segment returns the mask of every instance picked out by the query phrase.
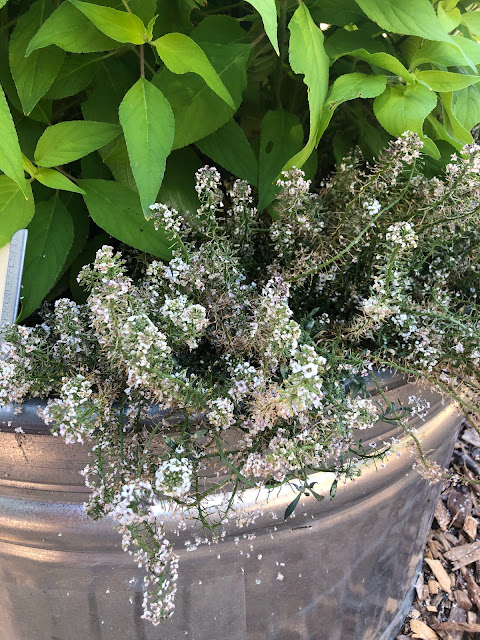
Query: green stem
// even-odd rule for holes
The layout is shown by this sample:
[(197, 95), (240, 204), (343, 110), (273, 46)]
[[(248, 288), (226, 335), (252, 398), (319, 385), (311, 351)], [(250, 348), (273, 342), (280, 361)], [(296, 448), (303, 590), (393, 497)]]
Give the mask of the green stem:
[(292, 282), (305, 279), (312, 275), (314, 275), (326, 267), (335, 262), (349, 251), (352, 247), (356, 245), (359, 241), (367, 232), (371, 227), (372, 223), (376, 222), (379, 217), (394, 207), (402, 200), (408, 189), (416, 166), (416, 160), (413, 161), (407, 183), (400, 193), (398, 197), (386, 207), (382, 208), (370, 221), (368, 225), (362, 229), (360, 233), (341, 251), (334, 256), (323, 263), (314, 267), (305, 273), (301, 273), (294, 277), (287, 279), (287, 281)]
[(140, 473), (141, 473), (143, 466), (145, 462), (149, 447), (159, 428), (161, 424), (160, 420), (154, 427), (144, 448), (144, 452), (142, 457), (140, 461), (139, 468), (138, 466)]
[(406, 367), (395, 362), (387, 361), (377, 358), (374, 360), (380, 365), (406, 373), (414, 376), (417, 378), (422, 378), (427, 381), (443, 390), (447, 394), (449, 395), (459, 403), (462, 408), (466, 408), (474, 412), (478, 412), (478, 407), (467, 402), (446, 385), (442, 383), (438, 380), (430, 376), (426, 375), (420, 371)]
[(395, 260), (400, 249), (400, 247), (396, 247), (391, 257), (391, 258), (386, 278), (385, 285), (385, 296), (388, 297), (390, 284), (392, 276), (393, 268), (395, 261)]
[(140, 67), (141, 77), (144, 78), (145, 76), (145, 67), (144, 50), (144, 46), (143, 44), (139, 46), (140, 52)]
[(221, 459), (227, 466), (237, 477), (243, 484), (249, 487), (257, 487), (257, 485), (253, 482), (244, 477), (240, 472), (235, 466), (231, 464), (224, 452), (219, 439), (217, 436), (216, 441), (217, 449)]
[[(132, 45), (132, 49), (140, 60), (141, 69), (142, 71), (142, 64), (144, 69), (145, 67), (151, 72), (152, 76), (155, 75), (156, 71), (145, 59), (144, 56), (144, 51), (142, 54), (143, 47), (145, 45), (140, 45), (140, 47), (141, 51), (139, 51), (135, 45)], [(143, 77), (145, 77), (143, 72), (142, 78)], [(143, 63), (142, 60), (142, 56), (143, 54)]]

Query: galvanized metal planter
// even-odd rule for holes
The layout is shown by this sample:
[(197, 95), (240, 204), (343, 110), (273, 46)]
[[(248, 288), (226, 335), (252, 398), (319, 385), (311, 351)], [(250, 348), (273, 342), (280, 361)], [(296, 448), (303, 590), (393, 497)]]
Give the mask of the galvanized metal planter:
[[(284, 511), (294, 495), (286, 489), (269, 497), (250, 492), (246, 498), (246, 510), (257, 515), (254, 523), (243, 528), (231, 522), (223, 542), (188, 551), (186, 544), (202, 533), (186, 529), (174, 541), (180, 556), (180, 579), (174, 616), (159, 628), (141, 620), (142, 574), (120, 548), (120, 539), (108, 519), (95, 523), (86, 517), (82, 507), (87, 495), (79, 471), (85, 463), (85, 452), (80, 445), (68, 445), (50, 435), (36, 415), (34, 402), (19, 417), (4, 411), (0, 416), (0, 640), (392, 640), (407, 612), (421, 555), (441, 486), (430, 486), (411, 468), (413, 459), (410, 442), (402, 441), (400, 458), (392, 456), (385, 469), (377, 472), (374, 466), (366, 469), (358, 481), (340, 487), (335, 500), (318, 503), (311, 497), (298, 505), (295, 519), (283, 520)], [(417, 424), (425, 452), (444, 466), (449, 461), (461, 416), (436, 394), (419, 389), (396, 377), (389, 382), (390, 398), (406, 400), (412, 393), (430, 400), (432, 406), (426, 423)], [(393, 433), (391, 425), (377, 424), (375, 437), (382, 439)], [(319, 476), (316, 491), (328, 493), (332, 479)], [(170, 521), (167, 526), (173, 530), (177, 523)], [(13, 432), (20, 425), (25, 434)]]

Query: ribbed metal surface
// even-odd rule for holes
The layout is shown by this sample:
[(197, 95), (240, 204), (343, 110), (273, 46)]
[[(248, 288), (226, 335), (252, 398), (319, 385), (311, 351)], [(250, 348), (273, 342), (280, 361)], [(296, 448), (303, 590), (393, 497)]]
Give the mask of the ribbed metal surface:
[[(175, 616), (158, 628), (140, 620), (142, 574), (120, 548), (120, 539), (108, 520), (94, 523), (84, 515), (82, 504), (87, 497), (78, 471), (84, 466), (85, 453), (79, 445), (67, 445), (48, 434), (31, 407), (20, 416), (0, 414), (0, 622), (0, 640), (390, 640), (404, 617), (440, 486), (430, 486), (410, 469), (413, 461), (409, 443), (403, 444), (400, 458), (392, 457), (385, 470), (366, 469), (358, 481), (339, 487), (336, 499), (319, 503), (310, 497), (298, 505), (295, 518), (283, 522), (283, 512), (294, 495), (286, 490), (254, 505), (258, 492), (246, 495), (246, 510), (257, 515), (254, 523), (243, 528), (231, 522), (223, 542), (187, 552), (184, 544), (202, 533), (188, 528), (172, 538), (180, 557), (180, 578)], [(428, 422), (418, 425), (424, 449), (441, 464), (446, 464), (451, 454), (461, 416), (437, 396), (395, 379), (390, 382), (391, 398), (405, 400), (414, 393), (430, 400), (432, 406)], [(332, 479), (319, 476), (316, 490), (327, 492)], [(379, 424), (375, 436), (381, 438), (390, 433), (392, 426)], [(11, 433), (20, 424), (27, 434)], [(179, 524), (172, 520), (167, 524), (173, 532)]]

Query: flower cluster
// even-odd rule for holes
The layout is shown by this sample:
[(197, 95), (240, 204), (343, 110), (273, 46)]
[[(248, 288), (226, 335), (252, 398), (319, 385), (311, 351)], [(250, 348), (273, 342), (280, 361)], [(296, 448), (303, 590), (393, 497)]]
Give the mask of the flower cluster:
[[(199, 210), (179, 212), (163, 204), (152, 205), (150, 214), (171, 240), (173, 257), (168, 262), (125, 259), (109, 245), (100, 249), (93, 264), (84, 268), (78, 279), (89, 295), (85, 305), (62, 299), (43, 311), (41, 325), (5, 328), (0, 349), (0, 404), (19, 404), (27, 397), (51, 397), (41, 415), (65, 441), (88, 443), (92, 457), (83, 474), (92, 494), (86, 511), (94, 517), (113, 517), (127, 549), (146, 570), (144, 616), (156, 624), (173, 611), (178, 560), (160, 522), (166, 510), (197, 518), (204, 524), (225, 522), (236, 496), (249, 487), (270, 488), (282, 483), (297, 482), (308, 492), (308, 473), (333, 470), (339, 480), (358, 476), (362, 461), (384, 456), (392, 442), (378, 442), (367, 433), (386, 409), (367, 385), (377, 368), (397, 369), (450, 393), (467, 409), (479, 409), (480, 367), (478, 289), (480, 274), (480, 147), (471, 145), (432, 178), (422, 173), (421, 140), (409, 132), (392, 143), (371, 167), (356, 153), (345, 159), (317, 194), (299, 168), (283, 173), (278, 181), (273, 220), (255, 208), (253, 189), (241, 179), (222, 187), (220, 172), (207, 166), (196, 173)], [(421, 398), (411, 397), (409, 405), (388, 415), (412, 434), (405, 416), (423, 417), (428, 407)], [(219, 499), (213, 504), (204, 488), (205, 471), (214, 468)], [(434, 467), (424, 473), (430, 480), (442, 476)]]

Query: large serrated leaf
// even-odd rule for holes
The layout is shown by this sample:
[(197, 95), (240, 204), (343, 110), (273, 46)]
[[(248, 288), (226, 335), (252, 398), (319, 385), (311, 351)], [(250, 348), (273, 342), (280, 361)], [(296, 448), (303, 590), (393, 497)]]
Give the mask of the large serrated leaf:
[(73, 54), (67, 55), (57, 76), (46, 95), (46, 98), (56, 100), (75, 95), (88, 87), (101, 67), (102, 56), (94, 53), (92, 54)]
[[(133, 190), (138, 192), (138, 190), (131, 167), (126, 144), (124, 137), (121, 136), (99, 149), (99, 153), (104, 163), (109, 169), (116, 181), (124, 185)], [(87, 175), (83, 172), (83, 177), (88, 178), (98, 178), (104, 176), (98, 175)]]
[(470, 86), (454, 94), (453, 105), (453, 112), (457, 120), (469, 131), (479, 123), (480, 123), (480, 94), (476, 86)]
[(234, 20), (224, 16), (212, 16), (205, 19), (189, 34), (202, 48), (232, 97), (236, 109), (231, 108), (209, 88), (201, 78), (194, 74), (178, 76), (164, 68), (154, 76), (152, 82), (161, 89), (171, 105), (175, 119), (175, 135), (173, 149), (180, 148), (207, 136), (217, 130), (232, 118), (234, 112), (240, 105), (243, 92), (247, 84), (247, 71), (251, 50), (249, 45), (242, 42), (245, 33)]
[(442, 65), (447, 67), (454, 66), (461, 66), (465, 65), (467, 61), (475, 65), (480, 64), (480, 44), (466, 37), (460, 36), (452, 36), (450, 43), (445, 42), (423, 41), (420, 46), (415, 52), (410, 63), (410, 69), (413, 70), (420, 65), (426, 63), (437, 65)]
[(429, 40), (450, 41), (450, 36), (440, 22), (429, 0), (356, 0), (357, 4), (368, 17), (382, 28), (389, 32), (410, 35), (415, 35)]
[(80, 180), (79, 185), (85, 192), (84, 199), (90, 214), (95, 223), (109, 234), (130, 246), (163, 259), (171, 259), (170, 244), (161, 230), (156, 231), (152, 221), (147, 221), (142, 211), (139, 194), (114, 181), (98, 180)]
[(29, 42), (26, 52), (27, 57), (34, 51), (53, 44), (66, 51), (77, 53), (87, 53), (110, 50), (120, 47), (119, 42), (108, 37), (96, 28), (94, 24), (80, 11), (68, 2), (63, 2), (44, 22)]
[(224, 84), (202, 49), (196, 42), (187, 36), (181, 33), (169, 33), (151, 43), (155, 46), (160, 57), (168, 69), (175, 74), (184, 74), (190, 72), (195, 73), (202, 77), (208, 86), (233, 109), (234, 105), (232, 98), (229, 93)]
[(332, 61), (336, 61), (341, 57), (346, 55), (355, 57), (377, 67), (383, 68), (400, 77), (407, 82), (414, 82), (415, 78), (395, 56), (385, 51), (385, 45), (382, 38), (378, 39), (371, 38), (368, 34), (360, 31), (348, 32), (344, 30), (338, 30), (329, 38), (325, 41), (325, 49)]
[(10, 40), (9, 53), (9, 62), (12, 75), (24, 113), (28, 115), (47, 92), (61, 68), (65, 53), (57, 48), (52, 48), (36, 51), (29, 57), (25, 57), (28, 44), (43, 22), (48, 17), (52, 10), (50, 2), (46, 0), (38, 0), (31, 5), (28, 11), (19, 18)]
[(435, 108), (437, 101), (437, 95), (422, 85), (411, 86), (395, 85), (389, 87), (379, 96), (374, 100), (374, 111), (378, 120), (385, 130), (393, 136), (397, 136), (406, 131), (422, 134), (423, 123), (428, 114)]
[(214, 162), (231, 172), (235, 176), (247, 180), (251, 185), (256, 186), (258, 178), (258, 163), (244, 131), (236, 121), (232, 119), (211, 135), (197, 142), (197, 147)]
[(66, 164), (78, 159), (107, 144), (121, 133), (121, 128), (114, 124), (79, 120), (62, 122), (47, 128), (39, 139), (35, 152), (35, 161), (39, 166), (50, 167)]
[(356, 24), (365, 20), (365, 16), (354, 0), (316, 0), (310, 7), (310, 11), (314, 20), (318, 23), (323, 23), (341, 26), (352, 24)]
[(138, 71), (132, 69), (119, 59), (114, 58), (110, 58), (101, 62), (101, 67), (96, 76), (88, 96), (83, 102), (81, 106), (82, 112), (85, 120), (107, 122), (115, 124), (118, 123), (118, 108), (125, 95), (138, 78)]
[(137, 16), (146, 24), (153, 18), (156, 13), (162, 15), (161, 11), (157, 11), (157, 0), (129, 0), (128, 3), (131, 12)]
[(119, 109), (119, 116), (126, 143), (132, 171), (139, 191), (142, 207), (145, 214), (150, 214), (149, 207), (155, 202), (164, 175), (166, 159), (171, 151), (174, 137), (175, 122), (171, 108), (167, 100), (160, 90), (144, 78), (140, 78), (124, 97)]
[(466, 26), (473, 35), (478, 36), (480, 35), (480, 12), (478, 9), (473, 11), (469, 11), (462, 14), (461, 19), (462, 24)]
[(451, 135), (463, 144), (469, 144), (473, 142), (473, 138), (469, 130), (468, 131), (457, 118), (453, 110), (453, 92), (448, 93), (442, 93), (441, 97), (440, 97), (443, 109), (443, 123), (450, 135)]

